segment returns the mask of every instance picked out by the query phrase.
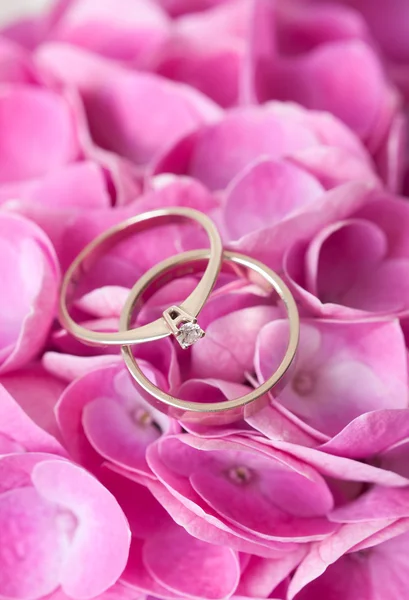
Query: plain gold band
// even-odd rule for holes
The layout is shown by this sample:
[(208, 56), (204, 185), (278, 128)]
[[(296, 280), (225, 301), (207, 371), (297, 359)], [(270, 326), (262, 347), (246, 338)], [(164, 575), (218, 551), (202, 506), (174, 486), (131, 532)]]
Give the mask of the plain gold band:
[(203, 276), (197, 286), (185, 301), (179, 307), (183, 311), (195, 317), (199, 314), (214, 286), (220, 269), (222, 257), (222, 244), (218, 230), (210, 218), (195, 209), (184, 207), (173, 207), (146, 212), (126, 220), (109, 229), (97, 237), (83, 249), (69, 267), (63, 279), (60, 296), (59, 319), (62, 326), (77, 339), (90, 345), (111, 345), (136, 344), (156, 340), (169, 336), (172, 332), (163, 317), (141, 327), (129, 330), (126, 328), (122, 331), (115, 333), (93, 331), (82, 326), (75, 322), (69, 313), (68, 304), (73, 294), (73, 289), (80, 276), (84, 275), (97, 260), (117, 243), (127, 238), (131, 235), (145, 230), (155, 226), (188, 220), (194, 221), (201, 225), (208, 235), (210, 242), (210, 250), (206, 251), (208, 263)]
[[(223, 262), (232, 264), (235, 272), (240, 276), (246, 276), (248, 269), (265, 290), (266, 286), (275, 290), (285, 305), (289, 321), (289, 339), (285, 354), (277, 370), (258, 388), (239, 398), (215, 403), (197, 403), (176, 398), (158, 388), (144, 375), (135, 358), (129, 345), (125, 345), (120, 349), (126, 365), (134, 380), (146, 399), (157, 408), (172, 417), (184, 421), (192, 421), (210, 424), (218, 424), (235, 420), (249, 415), (260, 407), (260, 402), (265, 403), (268, 399), (267, 395), (273, 388), (278, 390), (285, 384), (287, 375), (295, 357), (299, 338), (299, 318), (296, 304), (289, 289), (279, 276), (259, 261), (237, 253), (227, 251), (223, 252)], [(197, 270), (197, 263), (206, 261), (209, 257), (209, 250), (198, 250), (184, 253), (166, 260), (152, 268), (135, 284), (128, 297), (121, 314), (119, 326), (120, 331), (126, 331), (131, 322), (134, 309), (150, 285), (169, 271), (176, 271), (176, 277)]]

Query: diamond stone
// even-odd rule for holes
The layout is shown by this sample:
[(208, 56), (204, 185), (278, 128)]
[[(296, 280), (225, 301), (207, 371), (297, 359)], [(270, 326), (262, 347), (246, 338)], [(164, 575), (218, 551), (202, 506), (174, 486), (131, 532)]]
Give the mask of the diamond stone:
[(181, 346), (181, 347), (185, 349), (189, 347), (195, 343), (205, 335), (205, 333), (197, 323), (188, 322), (183, 324), (179, 329), (176, 338)]

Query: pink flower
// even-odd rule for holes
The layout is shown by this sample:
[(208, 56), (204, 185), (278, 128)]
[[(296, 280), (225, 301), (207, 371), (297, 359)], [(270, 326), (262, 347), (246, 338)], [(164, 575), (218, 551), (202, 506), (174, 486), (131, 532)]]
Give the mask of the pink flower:
[[(407, 352), (399, 322), (355, 322), (347, 323), (305, 320), (301, 323), (300, 343), (296, 365), (290, 383), (280, 395), (279, 402), (308, 425), (331, 437), (338, 433), (356, 420), (364, 428), (364, 418), (358, 418), (374, 411), (380, 411), (386, 424), (389, 415), (401, 408), (402, 417), (407, 412), (409, 418), (408, 398)], [(285, 350), (284, 345), (288, 335), (288, 326), (285, 320), (275, 320), (262, 328), (258, 337), (256, 363), (260, 380), (266, 380), (277, 367)], [(392, 433), (396, 429), (385, 426), (384, 434)], [(353, 440), (349, 438), (350, 448), (343, 451), (350, 453), (353, 449)], [(384, 347), (388, 347), (388, 359), (384, 354)], [(384, 447), (394, 442), (387, 440)], [(380, 441), (381, 431), (376, 441)]]
[(129, 560), (121, 580), (135, 592), (145, 593), (151, 596), (175, 599), (180, 597), (194, 599), (219, 600), (230, 597), (237, 587), (240, 576), (240, 565), (238, 553), (225, 545), (207, 543), (190, 534), (183, 528), (177, 525), (144, 485), (139, 484), (137, 476), (135, 481), (125, 478), (106, 468), (102, 479), (105, 484), (115, 495), (122, 507), (129, 521), (132, 533), (132, 539)]
[[(91, 476), (85, 471), (64, 458), (64, 451), (56, 440), (33, 423), (4, 388), (0, 386), (0, 469), (2, 474), (0, 487), (1, 559), (0, 596), (10, 598), (41, 598), (59, 588), (71, 598), (92, 598), (114, 584), (125, 567), (129, 545), (129, 531), (127, 521), (113, 496)], [(92, 562), (88, 559), (92, 552)]]
[[(180, 431), (178, 424), (150, 406), (135, 389), (127, 371), (122, 365), (114, 364), (103, 368), (98, 368), (75, 380), (62, 395), (57, 407), (57, 419), (62, 433), (64, 444), (73, 458), (90, 470), (97, 472), (102, 464), (107, 461), (122, 468), (151, 477), (151, 472), (146, 462), (145, 455), (147, 449), (156, 439), (170, 432)], [(161, 372), (146, 365), (146, 374), (166, 390), (166, 382)], [(115, 357), (111, 357), (111, 362), (115, 361)]]
[(202, 439), (188, 434), (165, 437), (150, 447), (147, 453), (148, 464), (166, 489), (159, 487), (153, 482), (146, 483), (177, 521), (199, 538), (218, 543), (224, 542), (242, 551), (249, 551), (260, 556), (272, 557), (283, 542), (308, 541), (325, 537), (333, 528), (326, 518), (333, 505), (332, 496), (324, 480), (308, 465), (288, 457), (261, 442), (250, 443), (245, 437), (232, 437), (218, 440)]
[(388, 71), (407, 97), (408, 97), (409, 85), (407, 62), (409, 57), (409, 48), (407, 36), (407, 12), (408, 8), (407, 3), (403, 0), (395, 0), (388, 5), (388, 10), (383, 10), (378, 6), (368, 0), (348, 0), (348, 4), (361, 13), (365, 22), (380, 48), (388, 64)]
[[(3, 132), (0, 149), (0, 158), (3, 165), (0, 183), (14, 182), (41, 177), (50, 173), (76, 158), (78, 151), (78, 144), (72, 122), (72, 116), (67, 105), (61, 97), (51, 91), (45, 90), (32, 86), (17, 86), (4, 84), (0, 92), (0, 124)], [(17, 114), (24, 115), (24, 119), (20, 119), (18, 129), (13, 124)], [(52, 146), (53, 152), (49, 151)], [(13, 152), (13, 148), (18, 149)]]
[[(132, 169), (117, 157), (96, 147), (90, 136), (80, 100), (74, 90), (59, 89), (28, 54), (24, 53), (18, 46), (0, 38), (0, 44), (3, 50), (0, 66), (0, 124), (3, 132), (0, 154), (3, 165), (0, 181), (0, 203), (15, 207), (29, 205), (35, 211), (45, 212), (48, 218), (56, 213), (60, 215), (68, 209), (79, 207), (83, 209), (108, 208), (113, 203), (124, 204), (139, 192), (139, 184), (131, 174)], [(19, 125), (17, 129), (10, 124), (17, 121)]]
[(60, 586), (71, 598), (92, 598), (111, 586), (119, 577), (125, 565), (128, 554), (129, 538), (128, 526), (123, 514), (113, 496), (91, 476), (74, 464), (50, 454), (32, 453), (7, 455), (0, 458), (2, 477), (0, 496), (2, 540), (2, 568), (0, 582), (0, 592), (2, 596), (17, 598), (40, 597), (50, 593)]
[[(36, 54), (36, 63), (41, 70), (60, 83), (76, 87), (83, 99), (92, 138), (99, 146), (126, 158), (136, 165), (144, 166), (171, 143), (201, 124), (213, 121), (219, 116), (220, 110), (210, 99), (191, 88), (167, 80), (154, 74), (131, 71), (84, 50), (58, 43), (51, 43), (39, 48)], [(157, 115), (172, 112), (172, 119), (162, 118), (158, 120)]]
[(0, 372), (11, 371), (28, 363), (42, 348), (55, 314), (59, 280), (59, 269), (53, 247), (44, 232), (28, 220), (5, 213), (0, 213), (0, 231), (1, 249), (0, 274), (2, 285), (0, 320)]
[[(307, 111), (298, 106), (279, 103), (269, 103), (262, 107), (245, 108), (227, 111), (222, 119), (213, 124), (199, 128), (173, 145), (156, 164), (154, 173), (171, 172), (196, 178), (212, 190), (216, 191), (235, 186), (242, 177), (250, 175), (260, 162), (268, 159), (279, 162), (287, 162), (314, 176), (326, 187), (332, 187), (340, 183), (356, 179), (373, 183), (377, 181), (369, 156), (357, 138), (336, 119), (326, 114)], [(230, 150), (232, 145), (236, 145), (236, 151), (233, 155)]]
[[(137, 64), (143, 65), (163, 42), (169, 34), (170, 22), (166, 14), (153, 0), (141, 0), (137, 7), (132, 0), (121, 0), (120, 5), (114, 0), (105, 0), (103, 4), (95, 0), (75, 0), (67, 4), (66, 10), (62, 10), (58, 20), (49, 32), (47, 37), (53, 40), (80, 47), (116, 60), (127, 61)], [(126, 13), (126, 20), (121, 16)]]
[[(404, 275), (409, 265), (409, 256), (406, 238), (409, 208), (403, 199), (375, 195), (366, 199), (364, 193), (360, 200), (359, 194), (341, 218), (323, 218), (322, 224), (306, 239), (295, 243), (288, 249), (285, 259), (285, 268), (295, 294), (312, 314), (324, 316), (335, 316), (346, 319), (359, 316), (404, 314), (409, 307), (407, 281)], [(296, 219), (293, 231), (297, 229)]]
[[(245, 71), (248, 52), (248, 37), (246, 33), (253, 19), (254, 3), (246, 0), (238, 0), (234, 2), (213, 2), (214, 8), (210, 10), (188, 14), (174, 21), (171, 36), (157, 53), (155, 71), (171, 79), (186, 83), (198, 89), (224, 107), (233, 106), (242, 102), (242, 81)], [(185, 2), (186, 10), (193, 9), (192, 2)]]
[[(312, 599), (323, 593), (331, 593), (334, 599), (347, 600), (357, 597), (373, 597), (373, 591), (380, 598), (393, 594), (393, 598), (405, 598), (406, 590), (405, 568), (400, 571), (399, 557), (404, 557), (409, 542), (408, 535), (409, 521), (407, 517), (407, 488), (400, 490), (375, 488), (348, 506), (334, 511), (333, 519), (342, 524), (341, 528), (324, 541), (313, 544), (305, 559), (300, 565), (290, 585), (288, 598)], [(402, 574), (396, 578), (397, 568)]]

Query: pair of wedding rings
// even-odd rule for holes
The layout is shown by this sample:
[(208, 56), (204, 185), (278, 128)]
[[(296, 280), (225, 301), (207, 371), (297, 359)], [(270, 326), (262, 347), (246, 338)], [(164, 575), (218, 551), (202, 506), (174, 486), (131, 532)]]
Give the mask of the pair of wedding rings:
[[(224, 251), (218, 230), (210, 218), (193, 208), (176, 207), (150, 211), (131, 218), (109, 229), (86, 246), (69, 267), (62, 282), (60, 298), (60, 321), (63, 327), (77, 339), (89, 345), (120, 346), (125, 363), (141, 394), (156, 408), (179, 420), (207, 424), (228, 423), (248, 416), (268, 402), (270, 393), (276, 394), (284, 385), (297, 350), (299, 334), (299, 319), (296, 304), (288, 288), (279, 276), (259, 261), (234, 252)], [(257, 283), (264, 289), (274, 290), (285, 306), (289, 324), (289, 334), (285, 353), (275, 372), (257, 388), (236, 399), (213, 403), (188, 401), (175, 397), (160, 389), (145, 376), (132, 353), (132, 345), (157, 340), (172, 335), (184, 349), (199, 341), (205, 334), (198, 323), (197, 318), (214, 288), (221, 269)], [(170, 258), (153, 267), (138, 280), (130, 292), (121, 314), (118, 333), (92, 331), (75, 322), (69, 311), (76, 287), (81, 277), (86, 274), (98, 259), (116, 244), (132, 235), (156, 226), (178, 223), (191, 220), (202, 226), (210, 239), (210, 249), (188, 251)], [(130, 328), (135, 312), (152, 289), (157, 290), (172, 279), (202, 271), (203, 274), (196, 287), (181, 305), (168, 307), (159, 319), (136, 328)]]

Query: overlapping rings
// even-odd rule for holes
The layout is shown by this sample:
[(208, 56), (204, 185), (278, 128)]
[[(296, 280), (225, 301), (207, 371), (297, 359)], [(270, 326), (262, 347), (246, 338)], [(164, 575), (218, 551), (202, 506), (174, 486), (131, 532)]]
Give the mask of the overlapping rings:
[[(76, 258), (66, 272), (61, 288), (59, 313), (62, 326), (78, 340), (91, 345), (119, 345), (126, 365), (139, 391), (156, 408), (181, 421), (192, 421), (209, 424), (227, 423), (249, 415), (268, 402), (270, 394), (276, 395), (286, 383), (288, 375), (295, 359), (299, 335), (299, 320), (297, 308), (291, 293), (281, 278), (264, 264), (252, 258), (233, 252), (224, 251), (219, 233), (211, 219), (199, 211), (184, 206), (150, 211), (131, 218), (111, 228), (93, 240)], [(283, 303), (287, 314), (289, 330), (286, 349), (280, 364), (268, 379), (245, 395), (235, 399), (214, 403), (187, 401), (173, 396), (153, 384), (144, 374), (132, 353), (132, 345), (160, 339), (172, 335), (184, 350), (199, 341), (205, 334), (198, 323), (197, 318), (214, 288), (221, 270), (233, 272), (237, 276), (249, 279), (265, 289), (274, 290)], [(210, 249), (189, 251), (169, 258), (147, 271), (135, 284), (122, 310), (118, 332), (101, 332), (88, 329), (76, 322), (71, 315), (69, 308), (76, 286), (97, 260), (116, 244), (132, 235), (152, 227), (191, 220), (205, 229), (210, 241)], [(153, 288), (157, 290), (171, 279), (202, 271), (202, 276), (194, 290), (181, 304), (167, 307), (159, 319), (136, 328), (131, 327), (136, 306), (140, 307), (146, 297)]]

